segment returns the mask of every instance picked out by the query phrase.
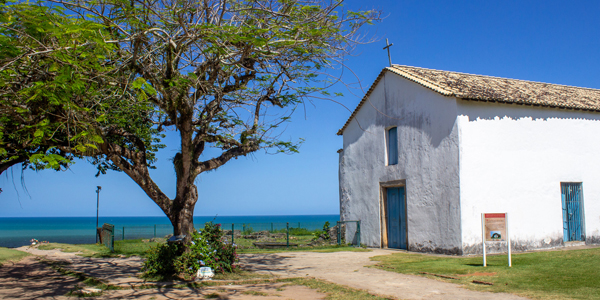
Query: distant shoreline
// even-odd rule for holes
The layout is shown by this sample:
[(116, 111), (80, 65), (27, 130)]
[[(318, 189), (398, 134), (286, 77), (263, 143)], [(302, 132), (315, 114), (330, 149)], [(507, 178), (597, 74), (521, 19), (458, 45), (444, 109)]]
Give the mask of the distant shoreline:
[[(294, 217), (299, 216), (339, 216), (339, 214), (311, 214), (309, 215), (217, 215), (217, 217), (277, 217), (290, 216)], [(0, 216), (0, 219), (5, 218), (89, 218), (91, 217), (96, 218), (95, 214), (94, 216), (4, 216)], [(152, 216), (104, 216), (100, 215), (99, 218), (138, 218), (136, 217), (145, 218), (157, 218), (161, 217), (168, 218), (164, 215)], [(206, 215), (202, 216), (194, 216), (194, 218), (211, 218), (216, 217), (211, 215)]]
[[(96, 216), (91, 217), (0, 217), (0, 247), (17, 247), (29, 245), (31, 239), (43, 241), (78, 244), (95, 242)], [(194, 216), (194, 224), (196, 228), (203, 227), (204, 223), (212, 221), (221, 225), (226, 229), (231, 229), (232, 223), (235, 230), (280, 230), (288, 226), (292, 228), (302, 227), (313, 230), (322, 228), (325, 221), (333, 225), (340, 219), (338, 213), (330, 215), (285, 215), (221, 216)], [(115, 240), (124, 239), (161, 237), (173, 232), (169, 219), (165, 216), (134, 216), (124, 217), (120, 216), (110, 217), (100, 216), (98, 222), (99, 227), (106, 222), (115, 226)]]

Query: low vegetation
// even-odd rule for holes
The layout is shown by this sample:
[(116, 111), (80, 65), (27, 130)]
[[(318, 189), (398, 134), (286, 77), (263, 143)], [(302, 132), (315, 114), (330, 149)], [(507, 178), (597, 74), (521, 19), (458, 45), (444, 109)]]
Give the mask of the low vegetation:
[(191, 279), (201, 267), (209, 267), (216, 273), (230, 273), (235, 271), (237, 260), (236, 246), (233, 244), (227, 244), (223, 242), (223, 232), (219, 225), (208, 222), (202, 230), (194, 231), (192, 235), (191, 245), (185, 250), (180, 245), (167, 243), (163, 244), (158, 244), (150, 249), (147, 254), (142, 269), (145, 277), (150, 278), (169, 278), (175, 276), (180, 276), (186, 279)]
[[(261, 242), (261, 240), (248, 238), (236, 237), (238, 238), (234, 238), (234, 242), (238, 247), (240, 253), (244, 253), (245, 250), (250, 249), (259, 249), (253, 244), (256, 242)], [(294, 236), (290, 235), (290, 243), (295, 244), (304, 245), (310, 243), (312, 240), (312, 235), (296, 235)], [(286, 243), (287, 240), (285, 236), (280, 238), (270, 238), (268, 242)], [(229, 238), (231, 237), (226, 237)]]
[(371, 294), (366, 291), (352, 288), (312, 278), (290, 278), (288, 279), (282, 279), (277, 281), (282, 282), (288, 282), (295, 285), (302, 285), (312, 289), (314, 289), (321, 293), (327, 294), (326, 299), (331, 300), (382, 300), (391, 299)]
[(0, 265), (1, 267), (3, 263), (10, 262), (8, 261), (14, 262), (19, 260), (26, 256), (30, 255), (28, 253), (16, 250), (0, 247)]
[[(160, 244), (164, 244), (167, 239), (134, 239), (130, 240), (115, 240), (115, 252), (110, 252), (104, 245), (98, 244), (73, 244), (51, 243), (38, 246), (40, 250), (45, 250), (60, 249), (65, 252), (80, 252), (80, 255), (88, 257), (109, 257), (121, 255), (145, 257), (150, 249)], [(309, 234), (302, 235), (290, 235), (290, 244), (298, 244), (298, 246), (285, 247), (273, 249), (262, 249), (258, 248), (253, 244), (258, 240), (247, 238), (238, 237), (233, 240), (237, 247), (237, 253), (273, 253), (295, 251), (335, 252), (342, 251), (366, 252), (371, 251), (365, 248), (334, 244), (313, 246), (307, 245), (314, 239), (315, 231), (311, 231), (301, 228)], [(274, 238), (273, 242), (285, 243), (287, 238)], [(230, 236), (224, 236), (229, 240)]]
[[(516, 254), (512, 255), (512, 268), (507, 267), (507, 255), (488, 256), (487, 267), (482, 267), (482, 257), (452, 257), (417, 254), (399, 253), (391, 255), (372, 257), (380, 263), (374, 266), (384, 270), (407, 274), (423, 275), (440, 280), (461, 284), (470, 289), (483, 291), (512, 293), (531, 298), (546, 299), (600, 299), (600, 247), (591, 249), (550, 251)], [(493, 285), (477, 284), (472, 281), (486, 282)], [(455, 278), (443, 278), (438, 275)]]
[(372, 251), (366, 248), (356, 247), (344, 245), (339, 246), (337, 245), (332, 245), (330, 246), (305, 246), (285, 248), (269, 249), (260, 249), (256, 248), (242, 249), (239, 250), (239, 253), (246, 253), (244, 254), (253, 253), (271, 253), (294, 252), (302, 251), (313, 252), (318, 252), (325, 253), (345, 251), (358, 252), (368, 252)]
[[(236, 280), (233, 284), (241, 286), (250, 286), (254, 287), (259, 284), (270, 283), (268, 284), (284, 283), (276, 291), (282, 291), (289, 286), (304, 286), (308, 288), (316, 290), (320, 293), (327, 294), (325, 299), (332, 300), (386, 300), (391, 299), (371, 294), (366, 291), (332, 283), (323, 280), (312, 278), (291, 278), (277, 279), (270, 275), (263, 275), (247, 272), (240, 272), (244, 276), (240, 280)], [(201, 289), (207, 287), (216, 287), (228, 284), (221, 281), (203, 281), (199, 282), (192, 282), (184, 284), (178, 284), (162, 286), (164, 288), (178, 288)], [(241, 294), (259, 296), (269, 296), (262, 292), (249, 290)], [(214, 293), (217, 299), (222, 296)], [(145, 288), (157, 288), (154, 286), (149, 286)], [(224, 293), (227, 290), (220, 290)], [(208, 298), (206, 294), (204, 298)], [(224, 278), (217, 278), (222, 280)], [(230, 280), (228, 283), (232, 283)]]
[(38, 246), (38, 249), (45, 250), (60, 249), (64, 252), (80, 252), (80, 256), (93, 257), (110, 257), (122, 255), (129, 256), (134, 255), (144, 257), (151, 248), (160, 242), (153, 242), (148, 240), (136, 239), (132, 240), (115, 241), (114, 252), (110, 252), (108, 248), (100, 244), (73, 244), (51, 243)]

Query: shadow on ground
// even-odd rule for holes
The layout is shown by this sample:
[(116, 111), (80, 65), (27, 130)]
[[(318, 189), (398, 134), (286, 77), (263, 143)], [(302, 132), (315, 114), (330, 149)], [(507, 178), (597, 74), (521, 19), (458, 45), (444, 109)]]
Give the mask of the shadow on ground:
[(76, 278), (64, 276), (51, 268), (46, 264), (41, 262), (35, 257), (27, 257), (16, 263), (5, 263), (0, 269), (0, 294), (2, 299), (61, 299), (68, 292), (76, 287), (79, 282)]

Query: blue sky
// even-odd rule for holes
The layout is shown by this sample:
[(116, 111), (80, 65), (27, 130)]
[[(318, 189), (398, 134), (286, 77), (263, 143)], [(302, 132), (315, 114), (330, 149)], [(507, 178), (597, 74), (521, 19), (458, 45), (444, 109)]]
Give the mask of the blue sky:
[[(386, 18), (369, 28), (369, 34), (380, 39), (374, 43), (358, 47), (355, 57), (348, 58), (347, 65), (359, 75), (363, 89), (367, 89), (382, 69), (388, 65), (387, 53), (382, 48), (387, 37), (394, 45), (391, 49), (392, 63), (412, 66), (595, 88), (600, 88), (600, 14), (600, 1), (363, 1), (353, 0), (346, 3), (346, 7), (354, 10), (375, 8), (383, 11)], [(199, 199), (194, 215), (204, 216), (223, 215), (274, 215), (339, 214), (338, 185), (338, 150), (342, 145), (342, 139), (335, 134), (351, 113), (343, 106), (329, 101), (317, 100), (298, 110), (282, 137), (292, 139), (305, 138), (305, 142), (300, 149), (300, 154), (288, 155), (270, 155), (259, 153), (232, 161), (215, 171), (200, 175), (198, 181)], [(159, 216), (163, 214), (134, 182), (122, 173), (114, 172), (95, 178), (95, 167), (80, 160), (67, 171), (22, 172), (17, 168), (0, 176), (0, 186), (4, 191), (0, 196), (0, 217), (51, 216), (94, 216), (96, 212), (96, 186), (102, 186), (100, 216)], [(176, 137), (170, 135), (165, 141), (168, 147), (159, 153), (158, 170), (153, 171), (154, 179), (169, 196), (174, 196), (175, 176), (170, 160), (178, 148)], [(351, 110), (355, 108), (364, 92), (359, 89), (349, 92), (340, 86), (331, 91), (342, 91), (346, 96), (336, 99)], [(27, 188), (27, 193), (21, 186), (21, 177)]]

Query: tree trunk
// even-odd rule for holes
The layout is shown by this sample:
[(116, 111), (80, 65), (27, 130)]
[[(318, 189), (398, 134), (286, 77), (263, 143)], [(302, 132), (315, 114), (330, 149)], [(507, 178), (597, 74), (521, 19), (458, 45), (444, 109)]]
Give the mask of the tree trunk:
[(174, 235), (186, 235), (186, 238), (184, 240), (184, 244), (188, 244), (191, 239), (191, 234), (194, 230), (193, 217), (194, 208), (198, 198), (196, 185), (191, 185), (188, 189), (188, 193), (181, 199), (177, 199), (173, 204), (169, 218), (173, 226), (174, 230)]

